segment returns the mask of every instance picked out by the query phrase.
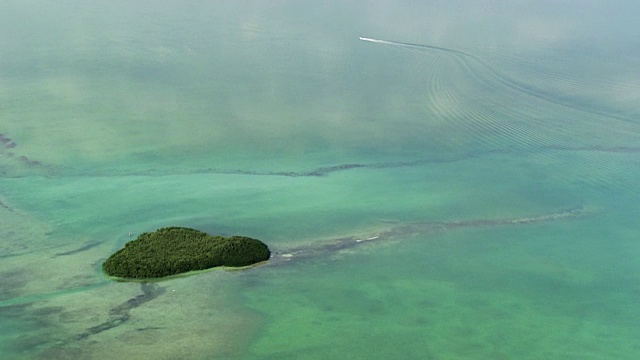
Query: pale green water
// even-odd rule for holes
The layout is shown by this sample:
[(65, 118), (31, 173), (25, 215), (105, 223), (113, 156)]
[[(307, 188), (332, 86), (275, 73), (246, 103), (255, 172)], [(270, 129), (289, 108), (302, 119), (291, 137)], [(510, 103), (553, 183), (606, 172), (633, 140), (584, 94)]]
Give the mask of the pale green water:
[[(640, 9), (633, 5), (522, 4), (459, 0), (448, 4), (380, 2), (349, 5), (305, 1), (270, 4), (259, 2), (41, 2), (7, 1), (0, 4), (0, 342), (0, 359), (634, 359), (640, 356), (638, 201), (640, 197), (640, 45), (635, 22)], [(99, 270), (102, 261), (136, 234), (169, 225), (188, 226), (218, 234), (239, 234), (261, 238), (278, 254), (272, 263), (243, 271), (213, 271), (145, 286), (107, 281)], [(373, 242), (342, 241), (342, 249), (325, 245), (345, 238), (364, 239), (380, 236)], [(406, 43), (387, 44), (359, 41), (359, 36)], [(283, 257), (296, 249), (310, 256)]]

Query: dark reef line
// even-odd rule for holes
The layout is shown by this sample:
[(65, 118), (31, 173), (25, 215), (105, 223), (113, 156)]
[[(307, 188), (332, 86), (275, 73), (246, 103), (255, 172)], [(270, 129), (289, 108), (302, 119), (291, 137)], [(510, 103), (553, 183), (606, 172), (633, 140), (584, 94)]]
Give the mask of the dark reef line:
[(0, 154), (7, 158), (10, 158), (20, 162), (30, 167), (35, 167), (43, 165), (40, 161), (31, 159), (24, 155), (18, 155), (13, 151), (4, 151), (17, 147), (17, 144), (13, 140), (2, 133), (0, 133)]
[(15, 210), (1, 201), (0, 202), (0, 207), (5, 209), (11, 212), (12, 212)]
[[(529, 149), (520, 151), (512, 149), (497, 149), (491, 150), (465, 153), (441, 158), (422, 159), (418, 159), (403, 161), (399, 161), (364, 163), (347, 163), (320, 167), (306, 171), (259, 171), (240, 169), (203, 168), (190, 170), (168, 172), (158, 169), (149, 169), (145, 171), (137, 172), (130, 172), (122, 175), (141, 176), (159, 176), (177, 174), (218, 174), (264, 176), (299, 177), (323, 177), (338, 172), (360, 169), (388, 169), (437, 164), (451, 163), (461, 161), (478, 158), (485, 156), (500, 154), (514, 154), (519, 152), (526, 153), (536, 153), (535, 150)], [(558, 151), (587, 152), (620, 153), (626, 153), (633, 154), (640, 153), (640, 147), (628, 146), (613, 146), (609, 147), (600, 145), (570, 146), (543, 146), (538, 148), (539, 151), (551, 150)]]
[(73, 250), (68, 251), (54, 254), (53, 258), (54, 257), (63, 256), (73, 255), (81, 252), (86, 251), (97, 246), (101, 244), (100, 242), (93, 242), (86, 245)]
[(435, 231), (452, 230), (463, 228), (473, 228), (514, 225), (522, 225), (554, 221), (576, 217), (584, 214), (584, 210), (581, 206), (553, 213), (506, 219), (485, 219), (445, 222), (423, 222), (403, 223), (389, 222), (390, 228), (365, 237), (346, 237), (322, 241), (310, 245), (300, 246), (284, 249), (276, 249), (267, 265), (274, 264), (284, 264), (289, 263), (293, 260), (300, 260), (322, 256), (368, 244), (394, 240)]
[(0, 133), (0, 144), (2, 144), (5, 149), (10, 149), (15, 147), (16, 145), (16, 143), (12, 141), (13, 140), (2, 133)]
[[(323, 177), (338, 172), (360, 169), (388, 169), (446, 163), (450, 163), (499, 154), (535, 153), (541, 151), (600, 152), (604, 153), (633, 154), (640, 153), (640, 147), (623, 145), (615, 146), (591, 145), (555, 145), (541, 146), (528, 149), (497, 149), (464, 153), (452, 155), (448, 154), (441, 158), (416, 159), (403, 161), (377, 162), (367, 163), (348, 163), (317, 167), (317, 168), (305, 171), (263, 171), (242, 169), (208, 168), (180, 169), (168, 170), (154, 168), (138, 171), (113, 172), (105, 173), (94, 171), (90, 173), (76, 172), (73, 167), (51, 166), (12, 151), (6, 151), (18, 146), (11, 138), (0, 132), (0, 155), (17, 161), (30, 168), (42, 170), (47, 170), (47, 175), (51, 176), (62, 175), (66, 172), (74, 176), (157, 176), (187, 174), (221, 174), (259, 176), (302, 177)], [(4, 172), (0, 168), (0, 175), (11, 177), (22, 177), (27, 175), (14, 175)], [(0, 207), (4, 207), (1, 202)]]
[(142, 283), (141, 285), (142, 294), (138, 295), (115, 307), (110, 310), (108, 320), (98, 325), (89, 328), (84, 332), (75, 336), (74, 340), (83, 340), (89, 337), (121, 325), (127, 322), (131, 318), (130, 311), (133, 309), (153, 300), (164, 293), (165, 289), (155, 284)]

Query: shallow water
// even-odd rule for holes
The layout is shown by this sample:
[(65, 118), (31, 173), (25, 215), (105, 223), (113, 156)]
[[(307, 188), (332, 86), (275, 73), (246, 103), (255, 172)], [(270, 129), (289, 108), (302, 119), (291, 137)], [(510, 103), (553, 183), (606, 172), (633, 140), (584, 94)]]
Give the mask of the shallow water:
[[(0, 354), (3, 359), (317, 359), (336, 358), (371, 359), (636, 359), (640, 354), (640, 312), (636, 305), (640, 276), (637, 218), (640, 193), (640, 51), (634, 18), (640, 11), (636, 5), (576, 7), (569, 4), (549, 6), (477, 1), (415, 4), (391, 2), (352, 5), (309, 2), (178, 3), (84, 2), (29, 3), (8, 1), (0, 5), (0, 280)], [(214, 234), (239, 234), (263, 239), (276, 254), (270, 263), (239, 271), (216, 270), (150, 284), (111, 282), (100, 271), (101, 262), (137, 234), (166, 226), (189, 226)], [(361, 41), (359, 35), (389, 43)]]

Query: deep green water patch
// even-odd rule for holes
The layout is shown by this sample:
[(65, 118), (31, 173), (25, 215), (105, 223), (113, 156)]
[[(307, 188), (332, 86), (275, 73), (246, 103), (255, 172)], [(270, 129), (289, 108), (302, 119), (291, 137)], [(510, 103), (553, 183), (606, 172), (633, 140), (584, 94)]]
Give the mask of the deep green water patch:
[(155, 231), (140, 234), (136, 239), (126, 243), (124, 247), (113, 254), (103, 263), (102, 268), (105, 273), (118, 278), (134, 279), (160, 278), (194, 271), (208, 269), (221, 266), (232, 267), (242, 267), (268, 260), (271, 254), (266, 244), (257, 239), (241, 236), (212, 236), (198, 230), (181, 227), (166, 227)]

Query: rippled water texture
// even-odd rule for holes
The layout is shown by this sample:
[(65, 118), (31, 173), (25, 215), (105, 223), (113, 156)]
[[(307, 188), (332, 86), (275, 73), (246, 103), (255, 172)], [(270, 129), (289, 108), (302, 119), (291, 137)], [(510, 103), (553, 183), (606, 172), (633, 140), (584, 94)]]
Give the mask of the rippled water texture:
[[(637, 22), (640, 6), (623, 1), (604, 4), (508, 1), (398, 2), (222, 2), (70, 1), (49, 2), (5, 1), (0, 4), (0, 359), (636, 359), (640, 357), (638, 202), (640, 194), (640, 46)], [(211, 234), (251, 236), (265, 241), (274, 253), (269, 263), (243, 270), (214, 270), (158, 282), (136, 283), (109, 281), (101, 272), (102, 261), (138, 234), (166, 226), (190, 226)]]

